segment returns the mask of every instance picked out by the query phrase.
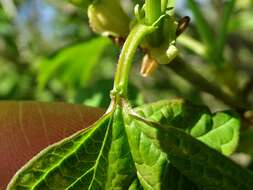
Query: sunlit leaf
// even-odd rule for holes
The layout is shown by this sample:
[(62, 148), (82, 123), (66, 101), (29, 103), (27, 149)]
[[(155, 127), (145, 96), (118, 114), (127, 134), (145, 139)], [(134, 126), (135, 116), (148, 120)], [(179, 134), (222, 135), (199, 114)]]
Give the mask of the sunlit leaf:
[(175, 126), (184, 130), (185, 131), (211, 147), (226, 155), (230, 155), (234, 151), (238, 144), (239, 138), (239, 132), (240, 124), (239, 117), (235, 113), (231, 112), (220, 112), (213, 114), (205, 107), (199, 106), (195, 106), (190, 103), (183, 100), (178, 100), (176, 101), (163, 101), (148, 105), (145, 105), (138, 108), (136, 110), (143, 118), (148, 118), (152, 121), (157, 122), (161, 124), (169, 124)]
[(0, 103), (0, 155), (0, 189), (4, 189), (11, 178), (19, 168), (39, 152), (47, 146), (60, 140), (90, 125), (98, 119), (102, 115), (104, 111), (100, 109), (76, 105), (61, 103), (53, 103), (27, 102), (4, 101)]

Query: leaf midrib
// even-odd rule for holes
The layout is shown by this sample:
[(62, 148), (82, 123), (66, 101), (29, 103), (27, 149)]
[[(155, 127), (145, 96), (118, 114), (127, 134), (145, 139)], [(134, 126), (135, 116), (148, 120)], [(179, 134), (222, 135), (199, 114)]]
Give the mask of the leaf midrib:
[(92, 179), (88, 188), (88, 190), (90, 190), (91, 186), (92, 188), (93, 181), (94, 181), (96, 176), (97, 166), (99, 163), (100, 158), (103, 156), (103, 150), (106, 144), (107, 139), (109, 132), (111, 124), (113, 120), (113, 116), (111, 116), (110, 121), (108, 123), (106, 133), (104, 138), (103, 141), (100, 152), (99, 153), (98, 158), (96, 160), (94, 168), (95, 168), (94, 171)]

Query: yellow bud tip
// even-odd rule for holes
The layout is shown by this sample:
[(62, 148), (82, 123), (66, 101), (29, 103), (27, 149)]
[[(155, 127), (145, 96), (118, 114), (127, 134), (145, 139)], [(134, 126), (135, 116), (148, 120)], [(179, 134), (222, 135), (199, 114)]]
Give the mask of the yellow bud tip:
[(143, 57), (141, 68), (140, 74), (144, 77), (147, 77), (151, 75), (156, 69), (158, 65), (157, 61), (151, 57), (147, 54)]

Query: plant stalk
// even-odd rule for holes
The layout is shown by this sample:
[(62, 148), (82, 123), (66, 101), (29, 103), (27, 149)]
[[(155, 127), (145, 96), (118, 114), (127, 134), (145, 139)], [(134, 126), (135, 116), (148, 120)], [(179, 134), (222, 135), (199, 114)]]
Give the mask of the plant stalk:
[(161, 12), (164, 14), (166, 11), (168, 4), (168, 0), (161, 0)]
[(127, 97), (127, 90), (129, 74), (133, 59), (138, 47), (142, 41), (144, 37), (151, 33), (155, 30), (155, 26), (149, 26), (141, 24), (137, 24), (131, 31), (124, 45), (119, 58), (117, 69), (115, 75), (114, 87), (112, 92), (111, 93), (112, 97), (113, 96)]
[(145, 1), (146, 7), (146, 24), (151, 25), (161, 16), (161, 0), (147, 0)]
[[(145, 0), (145, 14), (146, 12), (145, 19), (145, 24), (148, 25), (152, 25), (153, 23), (157, 21), (162, 14), (161, 0)], [(162, 39), (162, 37), (159, 30), (156, 31), (156, 32), (152, 34), (149, 38), (149, 43), (153, 46), (158, 46), (160, 43)]]

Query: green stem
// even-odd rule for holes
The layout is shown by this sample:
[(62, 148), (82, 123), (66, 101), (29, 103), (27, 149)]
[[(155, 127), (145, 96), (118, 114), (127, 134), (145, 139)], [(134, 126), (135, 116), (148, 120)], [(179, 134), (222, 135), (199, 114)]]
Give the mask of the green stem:
[(146, 7), (146, 22), (148, 25), (152, 25), (161, 15), (161, 0), (147, 0), (145, 1)]
[(176, 0), (166, 0), (168, 1), (167, 6), (168, 7), (170, 8), (171, 7), (175, 8), (175, 4)]
[[(159, 19), (162, 14), (161, 0), (145, 0), (145, 11), (146, 13), (145, 18), (145, 22), (147, 25), (151, 25)], [(161, 31), (159, 30), (156, 31), (156, 32), (149, 37), (149, 43), (153, 46), (157, 46), (161, 43), (162, 39)]]
[(166, 7), (167, 5), (166, 9), (169, 8), (173, 8), (169, 13), (170, 16), (174, 16), (175, 4), (175, 0), (167, 0), (167, 4)]
[(168, 6), (168, 0), (161, 0), (161, 10), (163, 14), (165, 13)]
[(114, 88), (111, 95), (123, 97), (127, 98), (127, 90), (129, 74), (133, 59), (138, 47), (142, 41), (144, 37), (151, 33), (155, 30), (155, 26), (148, 26), (141, 24), (137, 24), (131, 31), (124, 45), (119, 58), (116, 74), (115, 75)]

